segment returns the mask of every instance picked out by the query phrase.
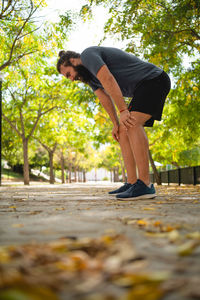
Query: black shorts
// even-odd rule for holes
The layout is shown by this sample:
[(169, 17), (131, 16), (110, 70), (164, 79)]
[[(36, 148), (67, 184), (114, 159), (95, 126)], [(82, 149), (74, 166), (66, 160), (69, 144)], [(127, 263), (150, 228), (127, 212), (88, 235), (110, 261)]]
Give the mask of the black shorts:
[(170, 90), (171, 84), (169, 76), (163, 71), (160, 75), (152, 79), (142, 81), (135, 89), (133, 98), (130, 103), (128, 107), (129, 111), (136, 111), (141, 112), (152, 115), (152, 117), (143, 125), (147, 127), (152, 127), (154, 123), (155, 120), (161, 120), (163, 108), (164, 106), (165, 100)]

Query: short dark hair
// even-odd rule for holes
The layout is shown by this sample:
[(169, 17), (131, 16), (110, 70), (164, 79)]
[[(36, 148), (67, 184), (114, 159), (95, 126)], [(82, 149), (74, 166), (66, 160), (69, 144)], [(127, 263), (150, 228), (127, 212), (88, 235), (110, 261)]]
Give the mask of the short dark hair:
[(57, 70), (60, 74), (61, 73), (60, 70), (61, 65), (68, 66), (73, 66), (70, 61), (71, 58), (80, 58), (80, 54), (73, 51), (67, 51), (61, 50), (58, 55), (60, 57), (57, 62)]

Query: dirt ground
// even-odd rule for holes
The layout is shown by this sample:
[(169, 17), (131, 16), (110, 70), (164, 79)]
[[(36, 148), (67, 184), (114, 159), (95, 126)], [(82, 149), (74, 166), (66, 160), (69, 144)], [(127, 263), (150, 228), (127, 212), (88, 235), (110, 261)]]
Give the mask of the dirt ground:
[(150, 200), (120, 201), (108, 195), (108, 191), (120, 186), (120, 184), (91, 182), (60, 185), (54, 185), (34, 183), (28, 186), (9, 184), (4, 183), (0, 190), (0, 299), (5, 300), (11, 299), (16, 300), (61, 299), (99, 300), (103, 299), (138, 300), (185, 300), (200, 299), (200, 186), (164, 186), (156, 187), (158, 197)]

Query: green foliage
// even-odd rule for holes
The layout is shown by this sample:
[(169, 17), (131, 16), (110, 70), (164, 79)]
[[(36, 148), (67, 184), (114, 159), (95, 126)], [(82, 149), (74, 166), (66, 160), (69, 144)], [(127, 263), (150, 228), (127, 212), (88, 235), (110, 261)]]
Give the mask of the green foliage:
[(2, 156), (9, 164), (11, 166), (18, 164), (22, 164), (23, 162), (23, 158), (22, 145), (19, 136), (14, 133), (14, 131), (12, 131), (5, 120), (3, 118), (2, 123), (2, 129), (3, 127), (2, 134)]
[(112, 169), (116, 167), (120, 168), (121, 167), (119, 157), (122, 161), (122, 158), (121, 153), (119, 145), (108, 145), (103, 151), (102, 149), (100, 156), (101, 160), (99, 164), (100, 169), (102, 167), (110, 171)]
[(35, 13), (42, 7), (46, 4), (44, 0), (40, 1), (33, 0), (23, 1), (24, 0), (16, 1), (6, 1), (2, 0), (0, 3), (0, 42), (1, 46), (0, 59), (0, 70), (4, 69), (8, 66), (13, 65), (23, 57), (34, 53), (39, 50), (41, 46), (39, 41), (39, 37), (36, 33), (39, 27), (37, 21), (34, 17)]
[[(108, 8), (109, 16), (107, 23), (105, 25), (105, 36), (112, 36), (124, 41), (126, 45), (125, 50), (141, 57), (159, 66), (165, 70), (171, 73), (170, 75), (173, 80), (173, 88), (168, 97), (164, 110), (163, 121), (156, 124), (153, 128), (147, 130), (154, 159), (164, 164), (169, 164), (174, 163), (179, 165), (183, 165), (187, 164), (192, 165), (197, 161), (191, 153), (197, 153), (193, 150), (199, 147), (200, 125), (200, 93), (199, 88), (200, 84), (199, 80), (200, 76), (199, 52), (200, 48), (200, 2), (197, 0), (159, 0), (155, 2), (154, 0), (143, 0), (139, 1), (133, 0), (88, 0), (88, 6), (87, 10), (91, 11), (95, 5), (103, 5)], [(186, 58), (190, 67), (186, 70), (185, 63)], [(189, 155), (186, 159), (186, 153)]]
[(198, 0), (178, 0), (174, 1), (160, 0), (156, 1), (152, 0), (144, 0), (140, 1), (134, 0), (114, 0), (110, 1), (106, 0), (87, 0), (90, 5), (98, 5), (102, 4), (109, 8), (110, 17), (105, 26), (105, 32), (109, 35), (115, 35), (127, 42), (126, 50), (127, 50), (138, 55), (142, 53), (144, 57), (150, 59), (151, 62), (164, 67), (167, 71), (173, 68), (181, 67), (182, 61), (182, 56), (186, 54), (189, 56), (196, 54), (200, 49), (199, 41), (200, 37), (199, 33), (200, 29), (199, 16), (200, 18), (200, 4)]

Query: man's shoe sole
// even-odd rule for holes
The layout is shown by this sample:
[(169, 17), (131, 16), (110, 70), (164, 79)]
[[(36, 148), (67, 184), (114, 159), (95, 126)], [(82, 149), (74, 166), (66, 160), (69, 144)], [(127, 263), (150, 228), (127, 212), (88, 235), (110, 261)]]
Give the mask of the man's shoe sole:
[(146, 195), (141, 195), (136, 197), (122, 198), (115, 197), (118, 199), (116, 200), (124, 200), (122, 201), (126, 200), (128, 201), (129, 200), (147, 199), (152, 199), (156, 197), (158, 195), (154, 194), (144, 194)]

